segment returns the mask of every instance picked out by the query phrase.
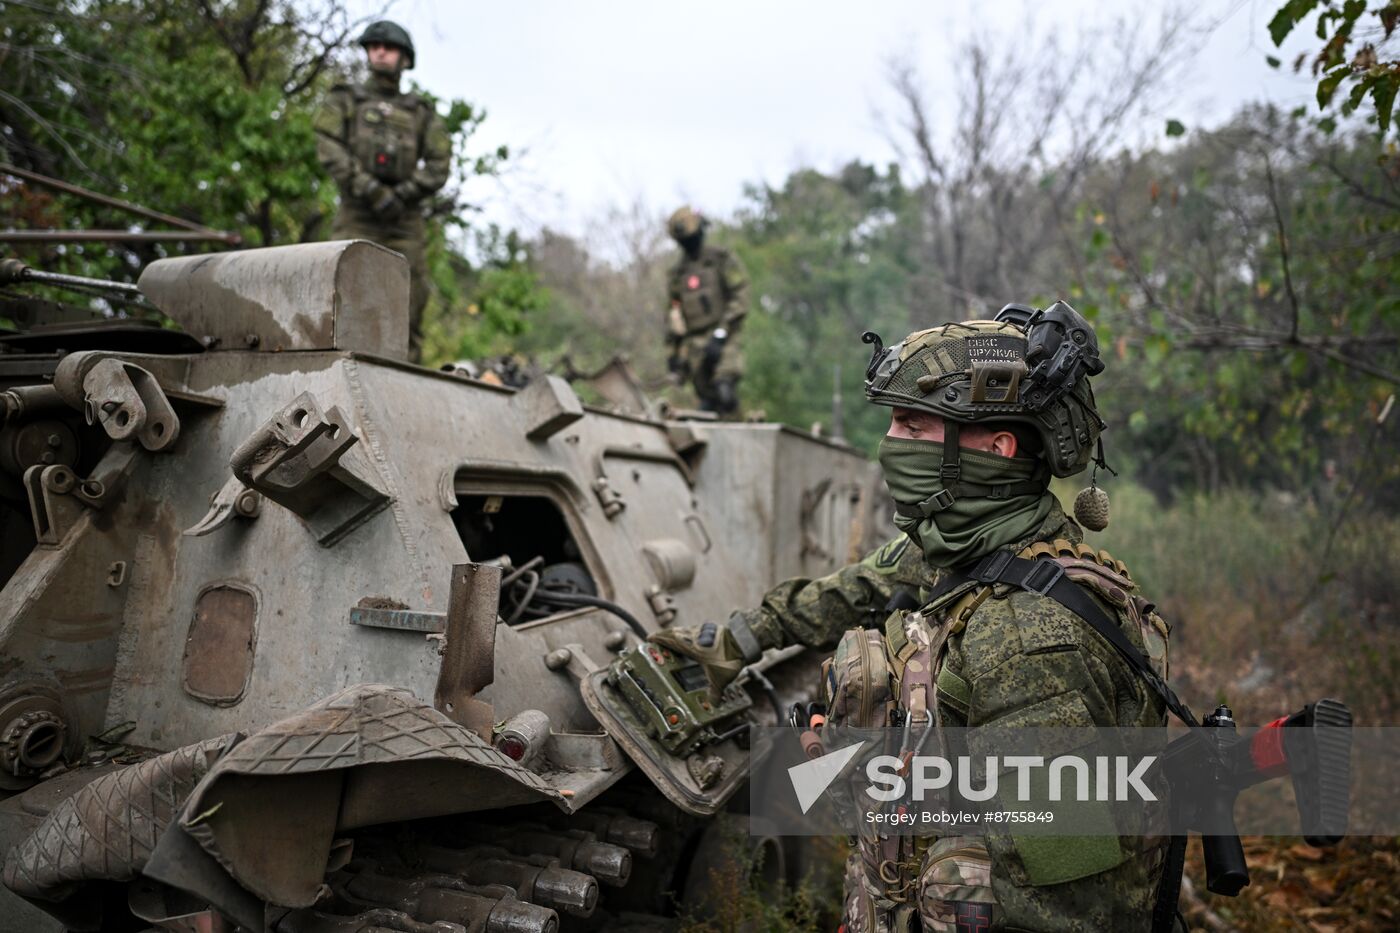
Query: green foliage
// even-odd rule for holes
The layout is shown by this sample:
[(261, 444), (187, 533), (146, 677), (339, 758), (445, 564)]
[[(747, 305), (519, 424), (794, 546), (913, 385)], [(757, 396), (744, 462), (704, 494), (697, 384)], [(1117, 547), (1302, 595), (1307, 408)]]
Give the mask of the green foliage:
[[(1350, 89), (1345, 99), (1336, 109), (1344, 116), (1352, 115), (1370, 97), (1378, 130), (1383, 135), (1389, 132), (1397, 93), (1400, 89), (1400, 63), (1389, 44), (1400, 21), (1400, 1), (1382, 0), (1370, 5), (1364, 0), (1288, 0), (1275, 14), (1268, 25), (1274, 45), (1280, 45), (1305, 18), (1317, 12), (1316, 37), (1324, 43), (1313, 57), (1312, 72), (1319, 77), (1315, 94), (1319, 109), (1325, 111), (1334, 106), (1338, 92), (1345, 83)], [(1270, 57), (1269, 62), (1277, 67), (1277, 59)]]
[[(1321, 550), (1337, 519), (1338, 495), (1345, 495), (1348, 480), (1322, 481), (1299, 493), (1226, 490), (1216, 494), (1191, 493), (1165, 509), (1144, 486), (1110, 479), (1106, 485), (1113, 505), (1109, 529), (1090, 538), (1095, 547), (1105, 547), (1128, 565), (1144, 596), (1156, 602), (1172, 627), (1173, 679), (1184, 697), (1205, 697), (1252, 669), (1267, 688), (1262, 698), (1233, 691), (1230, 699), (1242, 721), (1266, 721), (1305, 697), (1340, 694), (1366, 723), (1389, 723), (1400, 710), (1400, 652), (1387, 621), (1400, 597), (1400, 555), (1391, 543), (1400, 539), (1400, 518), (1378, 514), (1342, 528), (1329, 555)], [(1072, 483), (1056, 489), (1064, 502), (1074, 495)]]
[[(430, 268), (436, 294), (425, 311), (425, 365), (436, 366), (452, 360), (475, 359), (511, 352), (530, 329), (532, 320), (548, 312), (553, 302), (549, 290), (543, 286), (518, 235), (492, 225), (474, 232), (474, 253), (481, 257), (473, 267), (458, 253), (445, 248), (429, 249)], [(452, 313), (459, 307), (464, 313)]]
[(839, 385), (847, 439), (872, 453), (889, 415), (864, 403), (862, 378), (871, 350), (859, 340), (863, 331), (874, 330), (893, 343), (912, 330), (911, 303), (920, 303), (914, 292), (914, 202), (893, 165), (882, 171), (855, 161), (829, 176), (811, 169), (795, 172), (780, 189), (753, 187), (737, 222), (728, 233), (751, 274), (756, 306), (745, 326), (745, 349), (750, 365), (743, 389), (748, 406), (762, 408), (769, 417), (805, 428), (820, 421), (830, 431), (834, 393)]
[[(233, 0), (196, 4), (171, 0), (39, 0), (7, 6), (2, 25), (6, 52), (0, 55), (0, 145), (5, 160), (243, 237), (244, 246), (286, 245), (325, 237), (338, 193), (317, 164), (313, 119), (324, 92), (360, 67), (361, 52), (350, 43), (360, 25), (350, 21), (342, 0)], [(435, 286), (429, 313), (442, 319), (474, 305), (484, 310), (474, 330), (519, 331), (519, 316), (545, 299), (527, 294), (533, 280), (489, 257), (479, 274), (444, 233), (443, 226), (470, 229), (470, 206), (460, 199), (461, 185), (470, 177), (497, 173), (510, 154), (505, 146), (478, 154), (471, 144), (486, 111), (464, 100), (435, 101), (453, 142), (454, 182), (431, 204), (428, 258)], [(16, 226), (126, 228), (132, 217), (82, 200), (14, 185), (0, 188), (0, 209)], [(34, 247), (23, 257), (47, 270), (132, 279), (142, 266), (165, 255), (204, 247), (94, 244), (75, 247)]]
[[(1097, 394), (1112, 429), (1106, 437), (1110, 450), (1164, 497), (1174, 490), (1235, 486), (1305, 488), (1328, 466), (1358, 457), (1377, 413), (1395, 386), (1400, 309), (1390, 293), (1400, 262), (1390, 244), (1400, 241), (1400, 213), (1389, 158), (1378, 167), (1370, 137), (1331, 138), (1272, 111), (1259, 109), (1217, 130), (1199, 131), (1171, 154), (1146, 152), (1094, 174), (1086, 188), (1087, 212), (1108, 215), (1112, 248), (1099, 250), (1101, 226), (1081, 223), (1086, 262), (1078, 289), (1104, 307), (1097, 324), (1111, 357)], [(1394, 505), (1396, 439), (1393, 432), (1381, 436), (1386, 451), (1374, 469), (1377, 490)]]

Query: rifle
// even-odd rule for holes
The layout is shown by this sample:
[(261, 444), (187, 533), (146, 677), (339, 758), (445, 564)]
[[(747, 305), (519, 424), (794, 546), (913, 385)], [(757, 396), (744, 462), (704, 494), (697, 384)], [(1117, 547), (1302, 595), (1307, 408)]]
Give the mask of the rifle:
[[(1350, 801), (1351, 737), (1352, 715), (1344, 702), (1326, 697), (1303, 707), (1301, 711), (1276, 719), (1247, 738), (1238, 735), (1232, 711), (1223, 704), (1167, 747), (1162, 764), (1171, 786), (1172, 825), (1183, 832), (1194, 831), (1201, 834), (1209, 892), (1234, 897), (1251, 881), (1234, 817), (1237, 795), (1245, 788), (1286, 775), (1291, 779), (1303, 834), (1308, 844), (1320, 847), (1337, 844), (1346, 831)], [(1153, 931), (1171, 930), (1180, 889), (1187, 835), (1174, 835), (1154, 912)], [(1197, 790), (1203, 775), (1207, 779), (1204, 791)]]

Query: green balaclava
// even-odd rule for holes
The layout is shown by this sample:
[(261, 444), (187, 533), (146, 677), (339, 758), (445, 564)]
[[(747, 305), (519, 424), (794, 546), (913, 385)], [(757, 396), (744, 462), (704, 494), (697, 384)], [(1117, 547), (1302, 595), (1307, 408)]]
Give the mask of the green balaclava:
[[(874, 349), (865, 376), (866, 398), (874, 404), (929, 413), (943, 419), (943, 442), (885, 437), (878, 454), (896, 509), (896, 525), (920, 544), (931, 565), (945, 568), (959, 566), (1033, 537), (1058, 506), (1048, 490), (1050, 476), (1074, 476), (1092, 461), (1102, 464), (1102, 444), (1096, 458), (1090, 454), (1105, 425), (1099, 417), (1089, 379), (1104, 369), (1092, 327), (1068, 304), (1059, 301), (1040, 311), (1023, 305), (1007, 305), (992, 319), (943, 324), (915, 332), (888, 348), (874, 332), (861, 338)], [(962, 430), (971, 424), (1013, 430), (1031, 458), (1008, 458), (960, 446)]]
[(880, 442), (879, 459), (889, 491), (897, 506), (895, 525), (919, 544), (931, 565), (942, 568), (962, 565), (1034, 534), (1048, 515), (1055, 501), (1048, 489), (1049, 472), (1039, 459), (1003, 457), (994, 453), (961, 449), (961, 483), (974, 484), (998, 491), (991, 496), (957, 496), (948, 507), (940, 508), (938, 500), (945, 488), (940, 473), (944, 446), (941, 442), (887, 437)]

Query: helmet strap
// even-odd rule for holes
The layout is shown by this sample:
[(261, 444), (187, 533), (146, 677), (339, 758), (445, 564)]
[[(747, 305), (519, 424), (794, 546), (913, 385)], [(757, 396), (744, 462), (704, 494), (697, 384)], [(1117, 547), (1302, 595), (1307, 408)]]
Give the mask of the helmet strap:
[(951, 492), (957, 484), (961, 474), (960, 451), (960, 426), (958, 422), (945, 419), (944, 425), (943, 453), (940, 474), (943, 487)]
[(1097, 448), (1096, 455), (1094, 459), (1094, 467), (1091, 477), (1091, 485), (1096, 485), (1097, 470), (1102, 468), (1115, 477), (1118, 476), (1117, 472), (1110, 467), (1106, 461), (1103, 441), (1101, 435), (1097, 440)]

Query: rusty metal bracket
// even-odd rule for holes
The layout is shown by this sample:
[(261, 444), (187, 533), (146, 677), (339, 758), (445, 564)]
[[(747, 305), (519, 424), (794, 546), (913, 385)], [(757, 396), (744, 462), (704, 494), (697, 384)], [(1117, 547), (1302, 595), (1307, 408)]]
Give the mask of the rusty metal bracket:
[(349, 623), (358, 626), (435, 635), (446, 633), (446, 615), (441, 612), (356, 606), (349, 609)]
[(58, 547), (83, 513), (82, 505), (75, 497), (68, 495), (76, 486), (76, 477), (70, 469), (62, 465), (44, 466), (36, 465), (25, 471), (24, 480), (38, 545), (48, 547)]
[(116, 358), (107, 358), (99, 361), (85, 372), (82, 381), (84, 417), (88, 424), (99, 424), (112, 439), (120, 441), (134, 438), (149, 451), (160, 451), (169, 448), (178, 437), (180, 422), (159, 383), (151, 373), (139, 366)]
[(182, 532), (186, 536), (205, 536), (224, 526), (237, 516), (249, 520), (257, 518), (261, 511), (262, 494), (245, 486), (238, 477), (231, 477), (211, 499), (210, 509), (200, 521)]
[(336, 407), (323, 412), (311, 393), (305, 391), (256, 430), (233, 453), (229, 461), (237, 480), (299, 516), (309, 527), (322, 545), (330, 546), (390, 504), (391, 499), (361, 450), (352, 450), (359, 440)]
[(496, 565), (468, 563), (453, 566), (445, 628), (445, 641), (439, 675), (435, 690), (434, 706), (489, 741), (494, 719), (492, 707), (473, 698), (494, 680), (495, 640), (498, 619), (502, 569)]
[(131, 444), (119, 443), (113, 445), (98, 464), (92, 475), (85, 479), (80, 478), (68, 467), (61, 464), (32, 466), (23, 474), (23, 485), (28, 496), (37, 544), (46, 547), (59, 547), (84, 512), (84, 507), (99, 510), (119, 494), (136, 460), (135, 448)]

